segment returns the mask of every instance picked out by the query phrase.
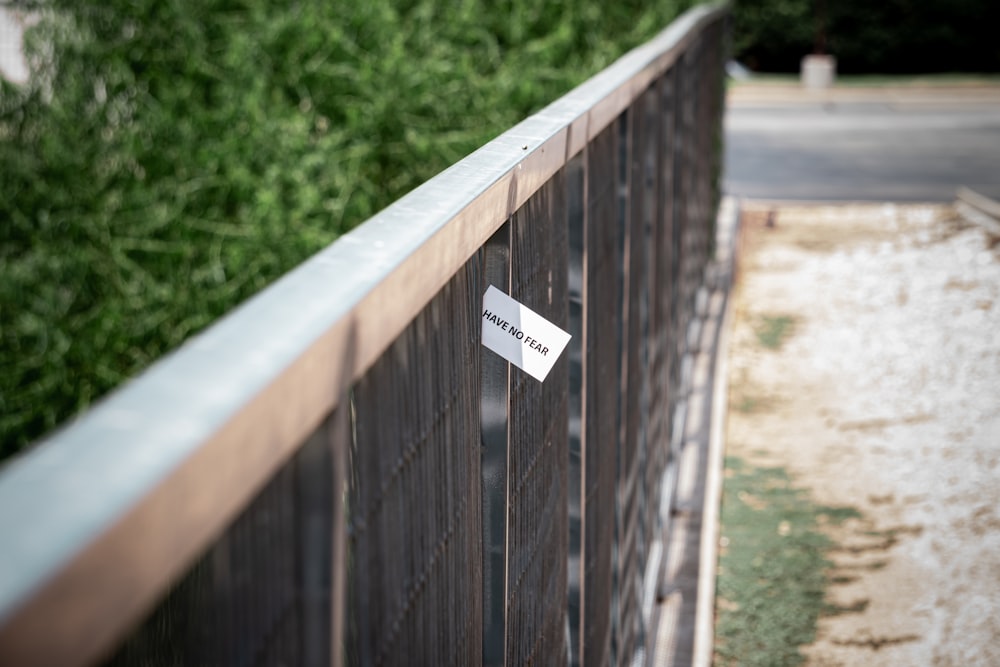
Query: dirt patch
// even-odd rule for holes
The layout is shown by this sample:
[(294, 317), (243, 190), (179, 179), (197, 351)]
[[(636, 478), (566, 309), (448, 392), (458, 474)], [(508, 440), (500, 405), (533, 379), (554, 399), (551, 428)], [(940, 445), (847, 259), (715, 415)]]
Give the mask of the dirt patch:
[(730, 354), (730, 407), (726, 452), (759, 466), (782, 466), (822, 505), (856, 507), (861, 516), (824, 527), (837, 546), (828, 554), (835, 565), (827, 592), (827, 612), (820, 622), (817, 641), (803, 649), (809, 665), (1000, 665), (1000, 512), (1000, 400), (1000, 262), (984, 231), (965, 223), (949, 206), (889, 205), (759, 206), (744, 210), (742, 244)]

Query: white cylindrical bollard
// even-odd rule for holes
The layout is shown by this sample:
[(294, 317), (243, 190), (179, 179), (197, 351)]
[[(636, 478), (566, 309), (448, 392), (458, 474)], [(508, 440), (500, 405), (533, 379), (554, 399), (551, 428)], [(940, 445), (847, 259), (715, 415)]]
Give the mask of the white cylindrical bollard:
[(825, 89), (833, 85), (836, 73), (836, 60), (833, 56), (813, 54), (803, 57), (801, 67), (801, 77), (802, 85), (808, 89)]

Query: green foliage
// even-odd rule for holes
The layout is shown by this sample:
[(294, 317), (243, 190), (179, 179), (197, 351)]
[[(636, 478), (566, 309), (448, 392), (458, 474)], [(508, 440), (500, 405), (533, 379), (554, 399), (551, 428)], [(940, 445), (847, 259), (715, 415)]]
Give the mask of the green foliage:
[(782, 345), (787, 337), (794, 332), (795, 320), (793, 317), (785, 315), (765, 315), (760, 320), (756, 326), (755, 331), (759, 343), (766, 348), (774, 350), (779, 349)]
[(666, 25), (690, 0), (562, 3), (556, 0), (374, 0), (363, 2), (233, 0), (52, 0), (26, 39), (34, 77), (25, 89), (0, 82), (0, 454), (10, 455), (65, 420), (364, 219), (597, 71)]
[(724, 547), (720, 556), (717, 589), (716, 664), (723, 666), (766, 667), (799, 665), (803, 659), (798, 647), (814, 641), (816, 620), (826, 609), (824, 598), (830, 564), (825, 553), (834, 544), (817, 529), (821, 518), (835, 523), (859, 515), (854, 509), (814, 506), (804, 490), (795, 487), (782, 468), (755, 468), (734, 457), (726, 461), (727, 471), (721, 517), (721, 529)]
[[(887, 0), (875, 3), (860, 0), (734, 0), (734, 54), (752, 68), (770, 72), (798, 72), (801, 57), (820, 49), (837, 56), (838, 71), (848, 73), (873, 73), (1000, 72), (1000, 43), (995, 39), (994, 28), (1000, 20), (1000, 5), (993, 0)], [(825, 48), (818, 38), (821, 31), (825, 36)]]
[(815, 21), (813, 17), (811, 0), (733, 0), (733, 52), (735, 57), (743, 61), (751, 68), (766, 71), (797, 71), (800, 57), (812, 51), (815, 37)]

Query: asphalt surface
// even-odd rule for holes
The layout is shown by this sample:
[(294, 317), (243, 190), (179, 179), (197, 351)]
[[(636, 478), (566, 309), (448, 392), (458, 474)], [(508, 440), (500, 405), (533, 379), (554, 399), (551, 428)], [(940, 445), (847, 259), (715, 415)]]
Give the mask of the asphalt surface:
[(1000, 84), (915, 85), (874, 87), (837, 86), (825, 91), (805, 91), (796, 83), (765, 83), (743, 82), (730, 87), (726, 112), (725, 193), (751, 199), (843, 201), (953, 202), (957, 187), (964, 186), (1000, 200)]

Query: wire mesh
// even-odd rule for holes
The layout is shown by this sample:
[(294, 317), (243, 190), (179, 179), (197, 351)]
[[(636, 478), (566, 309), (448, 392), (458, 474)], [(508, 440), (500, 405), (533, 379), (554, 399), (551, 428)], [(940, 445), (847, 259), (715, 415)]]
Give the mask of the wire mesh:
[(616, 212), (617, 208), (616, 155), (618, 151), (617, 127), (612, 125), (595, 137), (586, 149), (586, 212), (584, 234), (585, 261), (584, 344), (584, 440), (581, 448), (583, 461), (582, 502), (582, 593), (581, 663), (587, 665), (605, 665), (611, 663), (612, 647), (613, 550), (615, 530), (615, 489), (617, 442), (619, 354), (615, 318), (607, 315), (618, 310), (619, 293), (616, 277), (618, 269)]
[(351, 455), (349, 595), (348, 663), (364, 665), (464, 665), (480, 661), (482, 646), (482, 606), (480, 497), (479, 344), (480, 262), (474, 259), (449, 282), (354, 388), (355, 442)]
[(333, 447), (346, 447), (346, 433), (337, 433), (338, 418), (334, 416), (327, 420), (288, 463), (281, 467), (251, 503), (109, 659), (108, 666), (179, 667), (302, 665), (311, 667), (331, 664), (331, 586), (334, 514), (333, 479)]
[[(568, 361), (563, 354), (543, 384), (517, 369), (511, 369), (510, 390), (507, 579), (507, 664), (532, 664), (557, 665), (566, 664), (566, 573), (568, 550), (568, 532), (566, 492), (568, 453)], [(565, 171), (560, 171), (513, 216), (511, 246), (511, 296), (563, 329), (568, 326), (567, 279), (568, 246)]]

